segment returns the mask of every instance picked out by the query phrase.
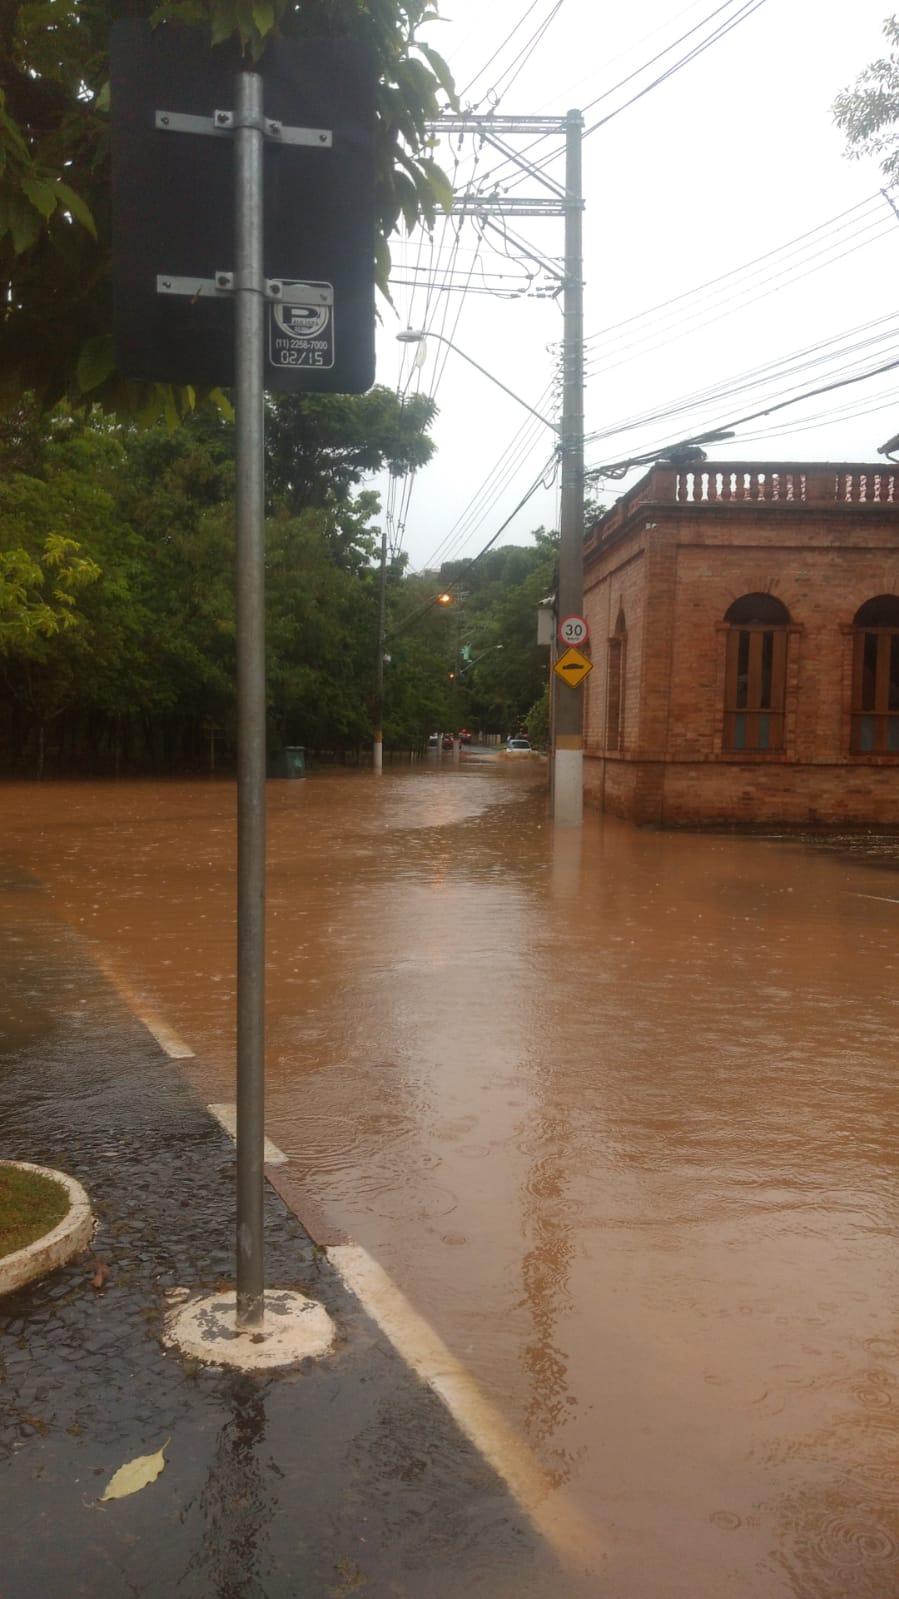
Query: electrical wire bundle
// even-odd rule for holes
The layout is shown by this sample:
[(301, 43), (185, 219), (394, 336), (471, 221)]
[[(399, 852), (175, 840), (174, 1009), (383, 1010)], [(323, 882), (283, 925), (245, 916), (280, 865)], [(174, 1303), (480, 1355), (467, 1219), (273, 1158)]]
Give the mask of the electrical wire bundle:
[[(527, 156), (552, 136), (544, 133), (518, 153), (487, 164), (483, 142), (472, 136), (466, 155), (460, 135), (454, 154), (454, 190), (469, 212), (426, 240), (423, 232), (400, 265), (395, 280), (410, 291), (405, 325), (453, 340), (470, 293), (510, 297), (558, 295), (561, 264), (512, 230), (506, 219), (477, 214), (477, 198), (508, 194), (540, 174), (564, 152), (561, 145), (530, 161)], [(880, 191), (761, 255), (590, 335), (585, 341), (585, 376), (655, 357), (661, 348), (705, 331), (711, 325), (897, 234), (898, 212), (889, 194)], [(603, 444), (657, 425), (697, 433), (753, 421), (826, 392), (892, 373), (899, 330), (888, 317), (858, 327), (594, 431), (587, 440)], [(587, 102), (585, 139), (681, 71), (757, 12), (767, 0), (723, 0), (695, 23)], [(427, 560), (426, 567), (456, 556), (482, 527), (533, 453), (540, 424), (529, 418), (520, 427)], [(564, 2), (555, 0), (544, 10), (533, 0), (463, 89), (463, 97), (478, 86), (471, 112), (487, 104), (492, 112), (530, 61)], [(774, 424), (746, 436), (746, 442), (885, 409), (893, 401), (889, 396), (859, 397), (801, 418), (799, 424)], [(387, 495), (391, 548), (401, 547), (412, 489), (412, 475)], [(421, 364), (406, 346), (398, 392), (421, 391)], [(428, 392), (435, 395), (445, 371), (450, 347), (441, 346)], [(720, 419), (721, 408), (738, 409), (741, 403), (761, 402), (736, 422)], [(461, 245), (462, 226), (469, 221), (478, 229), (474, 246)], [(460, 297), (449, 334), (449, 295)], [(552, 384), (533, 406), (545, 410)], [(697, 8), (695, 2), (671, 20), (675, 22)], [(591, 464), (589, 471), (601, 476), (602, 464)], [(803, 389), (813, 375), (823, 380)], [(526, 500), (543, 481), (543, 471)]]
[[(560, 278), (559, 265), (508, 228), (505, 219), (475, 219), (478, 230), (476, 248), (463, 253), (461, 242), (462, 218), (457, 221), (447, 259), (444, 249), (448, 226), (444, 222), (438, 242), (430, 237), (427, 261), (422, 261), (424, 243), (420, 237), (415, 261), (405, 258), (395, 276), (399, 287), (410, 288), (406, 325), (453, 340), (469, 293), (489, 293), (511, 298), (529, 294), (558, 294)], [(588, 112), (634, 85), (634, 92), (590, 126), (585, 137), (683, 68), (760, 8), (766, 0), (725, 0), (664, 47), (587, 103)], [(472, 112), (487, 104), (493, 111), (531, 60), (564, 2), (555, 0), (544, 10), (533, 0), (475, 74), (460, 89), (460, 99), (479, 86), (476, 100), (468, 102)], [(535, 442), (532, 422), (525, 422), (518, 431), (465, 508), (429, 558), (428, 565), (450, 558), (472, 538), (530, 456)], [(496, 190), (505, 171), (516, 170), (504, 158), (485, 172), (479, 172), (482, 150), (473, 139), (471, 156), (463, 163), (458, 147), (454, 157), (454, 191), (467, 201)], [(400, 486), (391, 482), (388, 491), (387, 520), (391, 549), (397, 551), (403, 543), (414, 479), (412, 475)], [(400, 375), (399, 392), (421, 391), (421, 365), (406, 350)], [(435, 300), (453, 293), (460, 298), (449, 335), (445, 308), (437, 327)], [(442, 344), (428, 392), (434, 398), (448, 361), (449, 347)], [(489, 246), (496, 252), (494, 237), (501, 239), (504, 261), (498, 266), (483, 264)], [(536, 171), (556, 160), (561, 152), (557, 147), (535, 165)], [(529, 173), (520, 171), (503, 189), (528, 181)], [(648, 83), (639, 81), (663, 61), (666, 65)], [(530, 22), (534, 25), (521, 44), (523, 28)], [(511, 262), (515, 270), (508, 274), (505, 262)]]

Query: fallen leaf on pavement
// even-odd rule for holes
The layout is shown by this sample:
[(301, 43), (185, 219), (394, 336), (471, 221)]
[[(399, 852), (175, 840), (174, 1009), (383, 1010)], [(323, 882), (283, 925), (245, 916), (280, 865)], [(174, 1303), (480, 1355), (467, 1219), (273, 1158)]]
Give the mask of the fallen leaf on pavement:
[(101, 1497), (100, 1502), (126, 1497), (138, 1491), (156, 1479), (165, 1467), (164, 1452), (171, 1440), (167, 1439), (161, 1449), (155, 1454), (137, 1457), (119, 1468), (113, 1476)]

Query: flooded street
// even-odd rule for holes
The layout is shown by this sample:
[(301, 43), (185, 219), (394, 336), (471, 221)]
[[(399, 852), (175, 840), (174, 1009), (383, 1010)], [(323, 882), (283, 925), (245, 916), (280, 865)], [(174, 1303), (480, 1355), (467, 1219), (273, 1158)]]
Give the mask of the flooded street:
[[(899, 1099), (896, 1034), (899, 1011), (899, 856), (794, 841), (650, 833), (589, 814), (581, 839), (547, 824), (542, 765), (470, 757), (371, 774), (338, 772), (269, 785), (269, 1003), (267, 1132), (288, 1156), (298, 1210), (366, 1246), (553, 1475), (559, 1497), (590, 1517), (604, 1552), (595, 1593), (622, 1599), (891, 1599), (899, 1590)], [(106, 970), (168, 1022), (197, 1053), (183, 1070), (207, 1101), (233, 1099), (234, 943), (234, 790), (228, 782), (10, 785), (0, 788), (3, 854), (47, 884), (57, 913), (86, 937)]]

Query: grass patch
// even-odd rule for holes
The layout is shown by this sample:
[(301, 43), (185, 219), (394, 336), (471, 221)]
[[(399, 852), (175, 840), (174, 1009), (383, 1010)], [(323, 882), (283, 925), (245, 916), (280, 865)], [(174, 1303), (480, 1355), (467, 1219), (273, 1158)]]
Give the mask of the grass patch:
[(0, 1257), (13, 1253), (52, 1230), (68, 1212), (70, 1205), (68, 1192), (57, 1181), (15, 1167), (0, 1165)]

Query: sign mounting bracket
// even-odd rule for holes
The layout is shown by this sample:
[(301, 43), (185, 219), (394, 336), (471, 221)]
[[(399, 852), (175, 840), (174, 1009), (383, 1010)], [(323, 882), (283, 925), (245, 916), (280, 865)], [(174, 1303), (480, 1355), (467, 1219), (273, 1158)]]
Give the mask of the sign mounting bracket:
[[(211, 278), (159, 274), (155, 280), (158, 294), (185, 296), (195, 299), (202, 297), (227, 297), (243, 286), (238, 280), (239, 275), (229, 272), (218, 272)], [(261, 292), (266, 301), (332, 306), (334, 297), (333, 288), (329, 285), (298, 282), (285, 282), (280, 279), (265, 279)]]
[(255, 128), (267, 139), (277, 143), (324, 149), (333, 147), (333, 130), (286, 126), (279, 120), (264, 117), (238, 123), (233, 110), (216, 109), (210, 117), (163, 110), (155, 110), (155, 125), (158, 131), (217, 137), (233, 135), (238, 126)]

